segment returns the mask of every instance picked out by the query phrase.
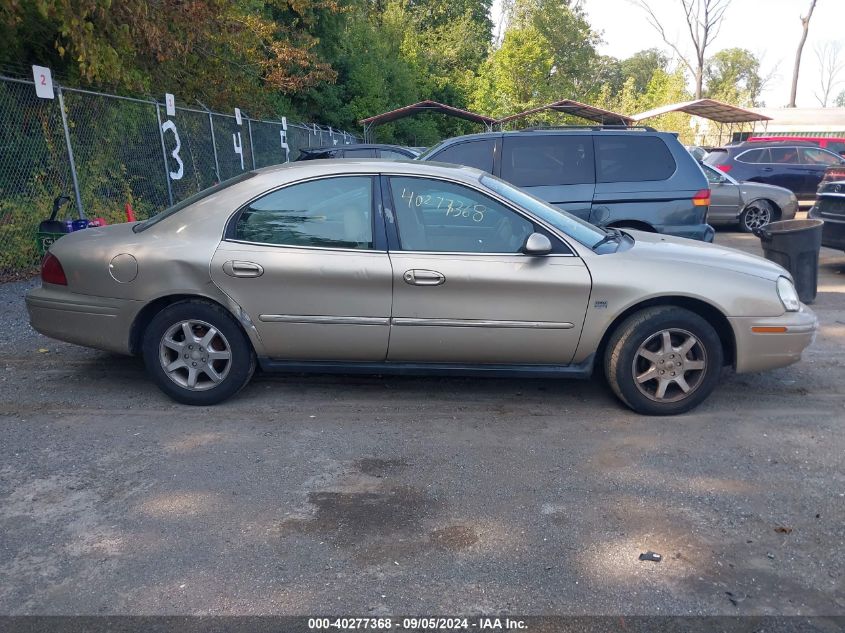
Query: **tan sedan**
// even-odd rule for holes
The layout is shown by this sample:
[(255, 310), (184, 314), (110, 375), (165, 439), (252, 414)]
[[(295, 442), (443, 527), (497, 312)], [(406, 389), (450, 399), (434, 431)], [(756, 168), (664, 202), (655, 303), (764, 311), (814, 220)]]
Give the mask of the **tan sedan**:
[(601, 365), (615, 394), (638, 413), (673, 414), (689, 410), (710, 395), (725, 364), (743, 373), (784, 366), (797, 361), (817, 329), (817, 318), (798, 299), (788, 272), (769, 261), (709, 244), (637, 231), (604, 230), (585, 223), (479, 170), (435, 163), (363, 161), (312, 161), (251, 172), (207, 190), (146, 221), (84, 230), (57, 240), (42, 264), (42, 287), (30, 291), (26, 300), (33, 328), (50, 337), (96, 348), (143, 356), (150, 375), (162, 390), (180, 402), (199, 405), (219, 403), (245, 387), (258, 363), (265, 370), (294, 371), (554, 376), (587, 378)]

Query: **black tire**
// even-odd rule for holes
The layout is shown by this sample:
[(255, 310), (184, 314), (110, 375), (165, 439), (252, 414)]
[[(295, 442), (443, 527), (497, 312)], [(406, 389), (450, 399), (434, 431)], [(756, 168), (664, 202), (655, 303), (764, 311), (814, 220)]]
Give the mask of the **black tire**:
[[(605, 374), (611, 388), (618, 398), (636, 412), (647, 415), (674, 415), (689, 411), (707, 398), (716, 386), (722, 369), (723, 351), (720, 339), (714, 328), (704, 319), (691, 311), (673, 306), (658, 306), (644, 309), (630, 316), (617, 327), (609, 339), (605, 354)], [(682, 343), (694, 338), (695, 344), (681, 355), (678, 350)], [(663, 332), (669, 332), (671, 356), (662, 351), (665, 347)], [(636, 375), (644, 378), (654, 372), (655, 376), (638, 385)], [(684, 392), (675, 375), (675, 371), (690, 391)], [(662, 398), (659, 393), (661, 383), (666, 383)], [(651, 352), (655, 343), (662, 349)], [(703, 362), (703, 369), (686, 369), (700, 366)], [(640, 356), (640, 350), (651, 357)]]
[[(232, 397), (248, 383), (255, 370), (256, 358), (251, 343), (232, 315), (220, 306), (203, 300), (187, 300), (169, 305), (156, 314), (145, 330), (142, 341), (142, 353), (147, 370), (153, 380), (164, 393), (180, 403), (201, 406), (213, 405)], [(164, 345), (163, 338), (167, 335), (171, 345), (180, 334), (188, 346), (187, 336), (181, 328), (181, 324), (187, 322), (194, 337), (210, 333), (209, 325), (217, 331), (206, 349), (197, 344), (202, 341), (191, 340), (192, 350), (183, 349), (187, 354), (198, 355), (205, 349), (205, 355), (196, 359), (189, 355), (183, 365), (169, 372), (164, 368), (165, 361), (181, 362), (182, 354)], [(199, 369), (193, 369), (195, 387), (191, 389), (187, 385), (190, 380), (188, 363), (199, 364)], [(225, 356), (227, 349), (229, 353), (228, 361), (212, 360), (212, 355)], [(220, 379), (218, 383), (211, 376), (215, 371)], [(204, 364), (209, 366), (208, 374), (202, 373)]]
[(751, 233), (756, 228), (761, 228), (777, 219), (778, 213), (776, 206), (768, 200), (762, 199), (755, 200), (746, 205), (738, 219), (740, 232)]

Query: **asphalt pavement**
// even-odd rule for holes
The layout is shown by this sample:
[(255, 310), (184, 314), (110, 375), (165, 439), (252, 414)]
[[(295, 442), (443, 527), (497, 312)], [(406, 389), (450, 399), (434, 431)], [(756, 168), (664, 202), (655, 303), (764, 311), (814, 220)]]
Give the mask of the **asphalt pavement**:
[[(648, 418), (629, 412), (601, 382), (444, 378), (259, 375), (236, 399), (210, 409), (173, 404), (147, 379), (141, 360), (92, 351), (45, 339), (28, 328), (22, 295), (34, 281), (0, 285), (0, 614), (437, 614), (844, 615), (845, 607), (845, 254), (823, 249), (816, 309), (823, 328), (800, 364), (767, 373), (737, 376), (727, 369), (716, 392), (698, 409), (680, 417)], [(759, 253), (755, 237), (720, 231), (716, 241)], [(640, 561), (639, 554), (650, 550), (662, 554), (661, 562)]]

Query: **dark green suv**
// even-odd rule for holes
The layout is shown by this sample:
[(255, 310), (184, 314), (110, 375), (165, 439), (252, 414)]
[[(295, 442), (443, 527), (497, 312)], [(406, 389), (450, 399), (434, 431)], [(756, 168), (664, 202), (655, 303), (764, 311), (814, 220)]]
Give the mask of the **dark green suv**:
[(448, 139), (430, 149), (419, 159), (472, 166), (489, 172), (522, 188), (536, 196), (596, 225), (644, 230), (711, 242), (715, 231), (706, 222), (710, 193), (707, 180), (700, 167), (673, 133), (659, 132), (648, 128), (566, 127), (477, 134)]

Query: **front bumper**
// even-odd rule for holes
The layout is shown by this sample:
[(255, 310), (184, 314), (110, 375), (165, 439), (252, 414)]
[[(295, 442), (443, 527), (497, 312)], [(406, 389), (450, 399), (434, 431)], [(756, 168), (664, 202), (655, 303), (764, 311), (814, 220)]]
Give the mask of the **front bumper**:
[[(738, 373), (762, 371), (787, 366), (800, 360), (802, 352), (814, 341), (818, 327), (818, 318), (809, 308), (802, 304), (799, 312), (787, 312), (777, 317), (729, 317), (736, 341), (736, 355), (735, 368)], [(755, 331), (754, 328), (766, 328), (772, 330), (767, 332)]]
[(26, 296), (26, 304), (32, 327), (37, 331), (51, 338), (88, 347), (125, 354), (130, 354), (130, 327), (142, 304), (135, 301), (86, 295), (71, 292), (60, 286), (43, 286), (29, 291)]

